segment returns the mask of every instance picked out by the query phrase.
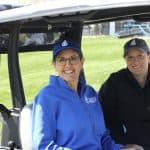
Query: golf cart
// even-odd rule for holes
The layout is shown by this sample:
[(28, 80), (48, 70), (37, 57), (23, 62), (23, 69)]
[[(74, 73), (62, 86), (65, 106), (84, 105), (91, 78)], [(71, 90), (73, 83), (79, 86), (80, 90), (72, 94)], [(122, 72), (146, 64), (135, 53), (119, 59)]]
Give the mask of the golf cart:
[(27, 102), (26, 96), (24, 92), (24, 86), (22, 80), (22, 73), (20, 68), (19, 55), (21, 53), (37, 52), (46, 51), (50, 51), (54, 43), (59, 39), (64, 37), (75, 41), (81, 46), (82, 34), (82, 30), (84, 25), (120, 20), (131, 19), (139, 21), (148, 21), (150, 18), (150, 0), (122, 0), (114, 2), (100, 2), (99, 0), (95, 0), (83, 2), (77, 0), (75, 2), (66, 0), (60, 1), (55, 0), (44, 4), (40, 4), (24, 6), (20, 7), (7, 7), (0, 12), (0, 51), (1, 55), (7, 55), (8, 61), (8, 71), (10, 84), (11, 96), (10, 102), (12, 102), (11, 108), (9, 108), (2, 103), (0, 105), (0, 109), (1, 117), (3, 122), (2, 127), (1, 144), (0, 149), (21, 149), (28, 150), (32, 149), (31, 126), (32, 122), (31, 113), (32, 105), (28, 105)]

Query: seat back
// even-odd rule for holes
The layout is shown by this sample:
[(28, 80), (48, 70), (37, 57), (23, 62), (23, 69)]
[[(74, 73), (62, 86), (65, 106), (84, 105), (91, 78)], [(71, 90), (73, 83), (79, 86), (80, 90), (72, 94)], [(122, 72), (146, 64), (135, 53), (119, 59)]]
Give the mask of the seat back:
[(32, 104), (27, 104), (29, 105), (25, 105), (21, 112), (20, 117), (20, 136), (22, 148), (24, 150), (32, 150)]

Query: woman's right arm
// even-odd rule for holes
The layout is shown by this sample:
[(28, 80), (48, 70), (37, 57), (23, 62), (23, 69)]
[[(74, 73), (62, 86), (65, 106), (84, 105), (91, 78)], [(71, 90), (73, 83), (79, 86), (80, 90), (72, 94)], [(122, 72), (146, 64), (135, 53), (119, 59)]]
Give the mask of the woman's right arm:
[(33, 110), (32, 119), (33, 117), (32, 124), (32, 131), (33, 145), (33, 149), (38, 150), (53, 150), (57, 149), (66, 150), (71, 150), (70, 148), (64, 147), (61, 146), (54, 142), (57, 137), (56, 128), (56, 123), (57, 123), (56, 119), (57, 109), (57, 105), (54, 101), (49, 98), (49, 94), (44, 93), (40, 93), (35, 99), (34, 103), (33, 104)]

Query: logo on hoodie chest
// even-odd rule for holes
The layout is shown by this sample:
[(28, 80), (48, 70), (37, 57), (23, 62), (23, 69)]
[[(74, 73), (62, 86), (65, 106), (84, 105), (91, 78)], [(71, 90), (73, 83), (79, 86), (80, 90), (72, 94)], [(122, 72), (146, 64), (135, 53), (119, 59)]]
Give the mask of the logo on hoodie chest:
[(85, 103), (90, 104), (92, 103), (96, 103), (96, 97), (85, 97)]

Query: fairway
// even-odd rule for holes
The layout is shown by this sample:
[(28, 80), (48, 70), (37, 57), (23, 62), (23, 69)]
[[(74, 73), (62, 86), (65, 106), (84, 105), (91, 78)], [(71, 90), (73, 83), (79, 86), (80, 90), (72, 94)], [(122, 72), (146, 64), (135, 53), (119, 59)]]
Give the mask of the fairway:
[[(124, 60), (122, 56), (123, 54), (123, 47), (124, 43), (130, 38), (120, 39), (116, 37), (96, 36), (98, 37), (83, 37), (82, 42), (82, 48), (85, 59), (85, 62), (84, 67), (86, 79), (88, 84), (92, 85), (96, 90), (98, 90), (101, 84), (108, 78), (109, 74), (120, 69), (125, 66)], [(22, 53), (19, 55), (20, 61), (20, 65), (22, 76), (25, 93), (26, 99), (29, 102), (31, 102), (38, 91), (45, 85), (49, 82), (48, 76), (52, 74), (55, 74), (55, 70), (53, 69), (51, 52), (40, 52), (34, 53), (36, 52), (32, 53)], [(0, 72), (1, 76), (0, 87), (0, 102), (4, 104), (5, 106), (10, 107), (11, 107), (11, 97), (9, 85), (6, 55), (1, 55), (1, 59)], [(149, 39), (146, 39), (148, 42), (149, 43)]]

